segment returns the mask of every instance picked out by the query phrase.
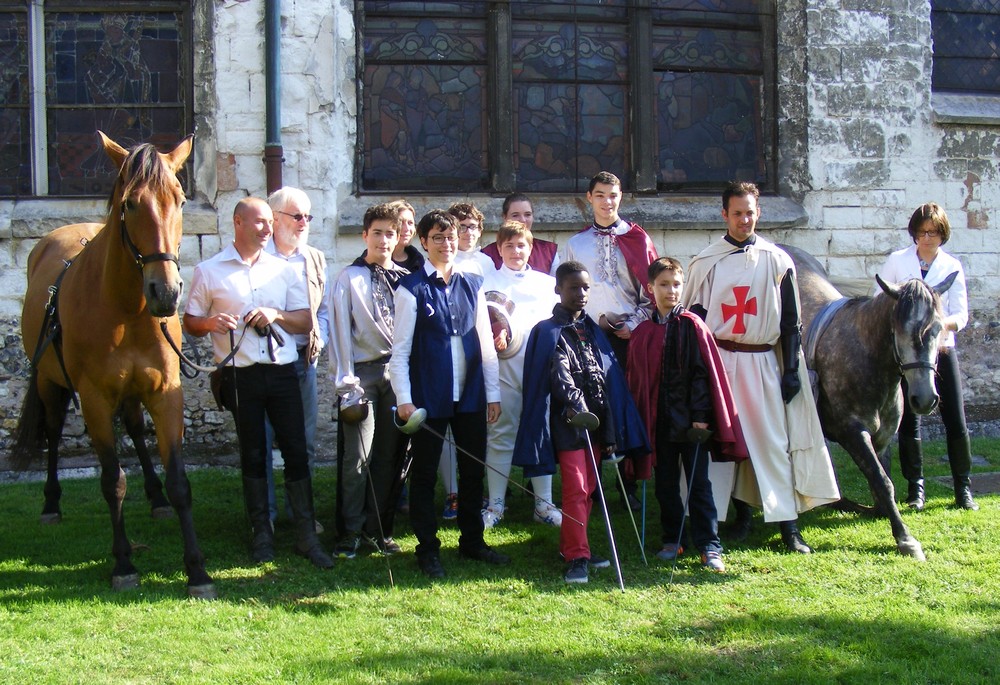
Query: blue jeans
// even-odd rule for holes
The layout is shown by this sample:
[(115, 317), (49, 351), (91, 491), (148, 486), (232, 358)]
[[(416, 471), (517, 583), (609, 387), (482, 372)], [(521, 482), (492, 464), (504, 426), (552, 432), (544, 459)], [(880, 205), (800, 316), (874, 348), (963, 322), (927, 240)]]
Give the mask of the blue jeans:
[[(318, 413), (317, 374), (317, 363), (307, 363), (301, 351), (294, 365), (298, 378), (304, 415), (305, 427), (306, 448), (308, 459), (309, 475), (313, 474), (315, 458), (315, 441)], [(268, 484), (270, 516), (272, 521), (277, 518), (277, 511), (273, 471), (273, 462), (272, 447), (274, 440), (274, 431), (269, 419), (265, 419), (265, 434), (266, 446), (265, 450), (266, 474)], [(291, 512), (286, 498), (286, 513), (291, 518)]]

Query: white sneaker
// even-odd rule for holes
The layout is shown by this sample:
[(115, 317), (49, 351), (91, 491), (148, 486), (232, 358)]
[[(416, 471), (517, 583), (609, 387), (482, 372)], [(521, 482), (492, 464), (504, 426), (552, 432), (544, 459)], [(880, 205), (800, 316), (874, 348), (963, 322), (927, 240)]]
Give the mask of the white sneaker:
[(483, 519), (484, 529), (491, 529), (503, 518), (503, 511), (498, 512), (492, 508), (487, 508), (480, 511)]
[(562, 512), (556, 508), (547, 505), (543, 510), (535, 508), (533, 518), (535, 522), (555, 527), (560, 527), (563, 519)]

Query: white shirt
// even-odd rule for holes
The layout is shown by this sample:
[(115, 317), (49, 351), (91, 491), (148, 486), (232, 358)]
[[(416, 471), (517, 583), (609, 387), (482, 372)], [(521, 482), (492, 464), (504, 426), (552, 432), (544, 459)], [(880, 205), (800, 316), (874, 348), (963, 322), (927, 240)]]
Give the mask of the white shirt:
[[(230, 244), (219, 253), (195, 266), (190, 293), (185, 310), (186, 314), (201, 317), (210, 317), (220, 313), (227, 313), (239, 318), (241, 323), (234, 332), (237, 341), (244, 332), (243, 317), (254, 307), (270, 307), (285, 311), (308, 310), (309, 306), (307, 284), (287, 262), (262, 250), (253, 266), (243, 260), (234, 245)], [(279, 347), (275, 345), (276, 361), (272, 361), (269, 355), (267, 339), (259, 336), (252, 328), (248, 330), (234, 359), (236, 366), (245, 367), (255, 364), (286, 364), (295, 362), (298, 356), (294, 337), (277, 324), (271, 324), (283, 337), (285, 344)], [(211, 332), (215, 362), (219, 362), (231, 352), (229, 334)]]
[[(289, 263), (303, 280), (308, 283), (306, 256), (297, 247), (291, 255), (286, 256), (277, 251), (273, 238), (265, 245), (265, 251)], [(326, 347), (328, 343), (329, 314), (326, 293), (322, 292), (316, 314), (318, 326), (318, 332), (321, 345), (320, 350)], [(293, 334), (298, 349), (305, 347), (309, 341), (309, 333)]]
[(484, 276), (492, 271), (496, 270), (495, 266), (491, 258), (481, 252), (478, 247), (474, 249), (466, 252), (460, 250), (456, 252), (454, 268), (469, 273), (473, 273)]
[[(962, 330), (968, 323), (968, 298), (964, 270), (960, 261), (943, 250), (939, 250), (927, 273), (927, 277), (922, 276), (915, 244), (890, 254), (877, 274), (884, 280), (899, 283), (914, 278), (921, 279), (933, 286), (938, 285), (952, 273), (957, 271), (958, 275), (950, 288), (941, 295), (942, 307), (946, 317), (957, 316), (956, 321), (958, 330)], [(941, 339), (941, 347), (956, 347), (955, 333), (949, 330)]]
[[(412, 391), (409, 372), (410, 358), (417, 315), (416, 300), (413, 294), (404, 287), (398, 287), (395, 296), (394, 336), (389, 371), (391, 384), (399, 405), (412, 403)], [(501, 402), (498, 360), (494, 345), (484, 292), (482, 288), (477, 293), (475, 317), (475, 326), (480, 344), (487, 403)], [(453, 401), (458, 402), (465, 384), (466, 362), (461, 336), (452, 336), (450, 343), (453, 374)], [(428, 260), (423, 267), (427, 275), (433, 277), (439, 272)], [(450, 286), (446, 286), (446, 292), (450, 294)]]

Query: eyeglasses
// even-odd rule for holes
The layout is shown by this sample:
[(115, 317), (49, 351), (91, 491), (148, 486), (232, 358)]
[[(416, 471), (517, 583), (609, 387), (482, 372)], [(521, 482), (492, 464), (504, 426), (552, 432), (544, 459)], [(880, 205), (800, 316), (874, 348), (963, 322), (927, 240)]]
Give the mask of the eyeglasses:
[(307, 224), (313, 220), (314, 216), (310, 214), (305, 214), (299, 213), (293, 214), (279, 210), (278, 209), (278, 213), (285, 215), (291, 218), (296, 222), (305, 221)]
[(458, 236), (438, 234), (430, 237), (431, 242), (437, 245), (442, 245), (446, 242), (453, 243), (457, 243), (458, 239)]
[(928, 238), (936, 238), (941, 237), (941, 233), (938, 231), (917, 231), (917, 237), (919, 238), (923, 237)]
[(459, 233), (462, 234), (469, 233), (482, 230), (478, 224), (459, 224)]

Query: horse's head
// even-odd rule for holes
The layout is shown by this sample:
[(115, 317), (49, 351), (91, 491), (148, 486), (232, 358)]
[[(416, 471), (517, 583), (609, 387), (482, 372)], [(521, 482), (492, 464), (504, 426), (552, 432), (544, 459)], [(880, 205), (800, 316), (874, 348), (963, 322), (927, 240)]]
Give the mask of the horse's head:
[(896, 358), (908, 386), (907, 402), (916, 414), (927, 414), (936, 407), (938, 400), (934, 378), (937, 362), (939, 342), (944, 326), (944, 318), (940, 295), (949, 289), (957, 276), (957, 272), (952, 274), (939, 285), (932, 287), (919, 279), (911, 279), (900, 284), (886, 283), (876, 274), (876, 279), (881, 289), (896, 301), (892, 317), (893, 335)]
[(114, 190), (109, 201), (109, 226), (118, 220), (126, 258), (142, 272), (142, 290), (149, 312), (156, 317), (172, 316), (176, 313), (183, 287), (177, 260), (183, 231), (182, 207), (186, 199), (176, 174), (188, 157), (192, 148), (192, 136), (188, 136), (169, 153), (160, 153), (151, 145), (145, 143), (127, 151), (100, 131), (106, 153), (120, 169)]

